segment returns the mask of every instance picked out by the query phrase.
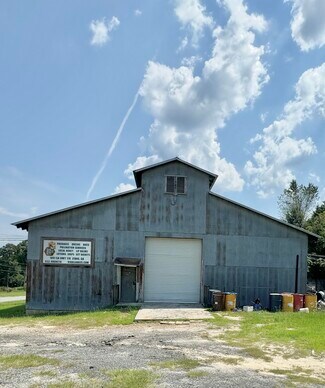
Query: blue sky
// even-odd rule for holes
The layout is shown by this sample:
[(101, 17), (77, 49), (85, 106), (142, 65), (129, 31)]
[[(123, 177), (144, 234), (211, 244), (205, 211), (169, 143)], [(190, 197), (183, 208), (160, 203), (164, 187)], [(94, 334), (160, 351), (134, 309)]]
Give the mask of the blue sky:
[(213, 191), (278, 218), (277, 197), (293, 178), (304, 184), (311, 182), (319, 186), (321, 199), (325, 200), (325, 136), (325, 0), (289, 0), (285, 1), (249, 0), (148, 0), (64, 1), (46, 2), (39, 0), (28, 2), (20, 0), (0, 2), (0, 124), (1, 142), (0, 165), (0, 244), (27, 235), (9, 224), (19, 220), (130, 189), (134, 186), (132, 169), (177, 156), (219, 175)]

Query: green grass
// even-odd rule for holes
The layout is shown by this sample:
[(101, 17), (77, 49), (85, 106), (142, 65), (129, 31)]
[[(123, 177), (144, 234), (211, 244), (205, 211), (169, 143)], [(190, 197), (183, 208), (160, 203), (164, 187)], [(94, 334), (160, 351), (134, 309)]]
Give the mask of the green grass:
[[(50, 383), (45, 386), (48, 388), (73, 388), (80, 387), (83, 385), (78, 385), (76, 382), (67, 380), (65, 380), (58, 382), (54, 383)], [(43, 387), (43, 385), (35, 385), (33, 388)]]
[(26, 292), (24, 288), (23, 287), (11, 288), (8, 289), (4, 287), (0, 287), (0, 297), (20, 296), (25, 296), (26, 294)]
[(201, 365), (199, 361), (193, 359), (183, 358), (184, 359), (172, 360), (164, 361), (152, 363), (150, 363), (150, 365), (156, 367), (166, 369), (170, 369), (174, 370), (175, 369), (190, 370), (195, 368)]
[[(219, 337), (225, 340), (232, 345), (247, 348), (249, 352), (260, 343), (280, 345), (295, 349), (304, 355), (314, 350), (316, 354), (321, 354), (325, 352), (325, 315), (321, 312), (312, 312), (308, 314), (296, 313), (280, 313), (258, 312), (260, 313), (239, 314), (242, 318), (239, 322), (231, 321), (231, 325), (239, 327), (239, 330), (228, 330)], [(218, 321), (214, 323), (218, 326)], [(220, 320), (219, 316), (216, 320)]]
[(226, 327), (233, 326), (236, 322), (230, 320), (225, 317), (227, 315), (224, 313), (220, 313), (222, 312), (215, 313), (211, 311), (213, 316), (213, 318), (208, 321), (211, 322), (219, 327)]
[(107, 384), (107, 388), (146, 388), (151, 386), (156, 378), (156, 376), (153, 372), (146, 370), (125, 370), (116, 370), (110, 371), (106, 373), (110, 378), (110, 382)]
[(243, 361), (243, 359), (242, 358), (234, 357), (218, 357), (217, 359), (213, 359), (215, 360), (213, 361), (220, 362), (230, 365), (237, 365), (241, 362), (239, 361)]
[(108, 325), (127, 325), (133, 323), (136, 314), (139, 308), (134, 307), (124, 307), (118, 308), (116, 307), (99, 310), (88, 312), (64, 313), (47, 315), (43, 314), (27, 316), (25, 314), (25, 303), (21, 301), (14, 302), (2, 303), (0, 305), (0, 325), (22, 325), (35, 326), (39, 325), (62, 326), (73, 328), (86, 329), (94, 327), (102, 327)]
[(51, 358), (43, 357), (37, 355), (31, 354), (26, 354), (24, 355), (0, 355), (0, 366), (7, 368), (23, 368), (36, 367), (44, 365), (49, 365), (56, 366), (60, 364), (59, 360)]
[(198, 371), (192, 370), (187, 372), (187, 377), (192, 378), (198, 378), (203, 377), (208, 375), (209, 373), (205, 371)]
[[(289, 381), (289, 383), (308, 384), (317, 384), (325, 386), (325, 384), (324, 380), (318, 379), (320, 378), (310, 376), (311, 369), (296, 368), (292, 370), (280, 369), (275, 369), (269, 370), (269, 372), (278, 375), (286, 376)], [(293, 386), (297, 386), (294, 384), (290, 385)]]
[(243, 348), (243, 352), (250, 357), (258, 359), (263, 359), (263, 360), (268, 362), (272, 361), (272, 358), (264, 351), (260, 348), (255, 346), (244, 345)]
[(10, 302), (0, 303), (0, 324), (2, 323), (2, 319), (9, 318), (18, 318), (25, 317), (26, 312), (25, 311), (25, 302), (23, 301), (16, 301), (14, 302)]
[(52, 378), (50, 377), (55, 377), (57, 376), (57, 372), (50, 370), (42, 370), (44, 371), (40, 371), (34, 374), (36, 376), (43, 377), (47, 377)]

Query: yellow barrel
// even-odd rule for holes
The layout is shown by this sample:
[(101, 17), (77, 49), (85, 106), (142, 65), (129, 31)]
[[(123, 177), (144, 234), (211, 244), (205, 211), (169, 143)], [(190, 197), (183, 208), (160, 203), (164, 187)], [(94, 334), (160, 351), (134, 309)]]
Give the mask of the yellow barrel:
[(309, 310), (310, 311), (316, 311), (317, 309), (317, 296), (312, 294), (306, 294), (305, 297), (305, 308), (306, 306)]
[(231, 311), (236, 308), (236, 293), (225, 293), (225, 310), (227, 311)]
[(282, 311), (285, 312), (293, 312), (293, 301), (294, 299), (292, 294), (291, 294), (286, 293), (282, 294)]

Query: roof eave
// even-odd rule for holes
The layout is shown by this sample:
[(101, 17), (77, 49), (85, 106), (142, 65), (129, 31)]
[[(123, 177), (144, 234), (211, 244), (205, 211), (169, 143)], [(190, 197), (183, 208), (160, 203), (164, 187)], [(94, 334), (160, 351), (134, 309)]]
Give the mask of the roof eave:
[(314, 238), (320, 238), (320, 236), (307, 230), (288, 223), (286, 222), (271, 216), (267, 214), (254, 209), (222, 196), (218, 194), (214, 193), (210, 191), (209, 194), (216, 197), (226, 201), (250, 211), (270, 219), (283, 225), (287, 226), (304, 233)]
[(76, 205), (65, 208), (55, 211), (47, 213), (27, 219), (12, 223), (11, 225), (18, 227), (16, 228), (20, 228), (23, 230), (28, 230), (28, 226), (29, 222), (61, 213), (71, 210), (83, 207), (108, 200), (120, 197), (137, 192), (141, 191), (141, 188), (138, 188), (130, 190), (124, 192), (105, 197), (95, 200), (90, 201)]
[(141, 187), (141, 181), (142, 173), (147, 170), (151, 169), (173, 162), (177, 162), (177, 161), (195, 169), (209, 175), (209, 188), (211, 189), (216, 181), (218, 177), (218, 175), (196, 166), (178, 157), (176, 157), (160, 162), (158, 162), (154, 164), (134, 170), (133, 173), (137, 187)]

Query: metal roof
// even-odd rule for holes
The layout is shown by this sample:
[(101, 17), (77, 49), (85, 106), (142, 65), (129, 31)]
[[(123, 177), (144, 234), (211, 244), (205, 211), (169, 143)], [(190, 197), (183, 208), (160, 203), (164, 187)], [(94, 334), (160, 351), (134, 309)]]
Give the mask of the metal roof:
[[(175, 162), (179, 162), (197, 170), (206, 174), (209, 176), (210, 190), (216, 180), (218, 176), (198, 167), (187, 162), (177, 157), (171, 159), (148, 166), (140, 169), (134, 170), (134, 175), (137, 186), (137, 188), (132, 190), (127, 191), (122, 193), (116, 194), (80, 204), (55, 211), (16, 222), (11, 224), (24, 230), (28, 230), (28, 223), (32, 221), (75, 209), (83, 207), (115, 198), (135, 193), (141, 191), (141, 180), (143, 172), (147, 170), (151, 169), (170, 163)], [(319, 238), (320, 236), (304, 229), (291, 224), (285, 222), (269, 215), (256, 210), (217, 194), (210, 191), (209, 194), (238, 206), (255, 213), (268, 218), (274, 221), (297, 230), (316, 238)]]
[(216, 197), (238, 206), (239, 206), (247, 210), (270, 219), (274, 221), (297, 230), (304, 233), (316, 238), (320, 238), (320, 236), (307, 230), (288, 223), (286, 222), (271, 216), (267, 214), (254, 209), (242, 204), (227, 198), (215, 193), (211, 192), (209, 192), (209, 194)]
[(120, 257), (116, 257), (114, 260), (114, 264), (117, 265), (123, 266), (136, 267), (140, 265), (141, 263), (141, 258)]
[(174, 162), (179, 162), (197, 170), (206, 174), (209, 176), (209, 188), (211, 189), (215, 182), (218, 177), (219, 176), (208, 171), (198, 167), (177, 157), (170, 159), (150, 165), (133, 171), (137, 187), (141, 187), (142, 174), (147, 170), (151, 169), (167, 164)]
[(47, 213), (27, 219), (23, 220), (13, 223), (11, 224), (13, 225), (24, 230), (27, 230), (29, 222), (50, 216), (64, 212), (83, 207), (108, 200), (126, 195), (141, 191), (141, 188), (138, 188), (131, 190), (121, 193), (120, 193), (105, 197), (95, 200), (90, 201), (80, 204), (65, 208), (55, 211)]

